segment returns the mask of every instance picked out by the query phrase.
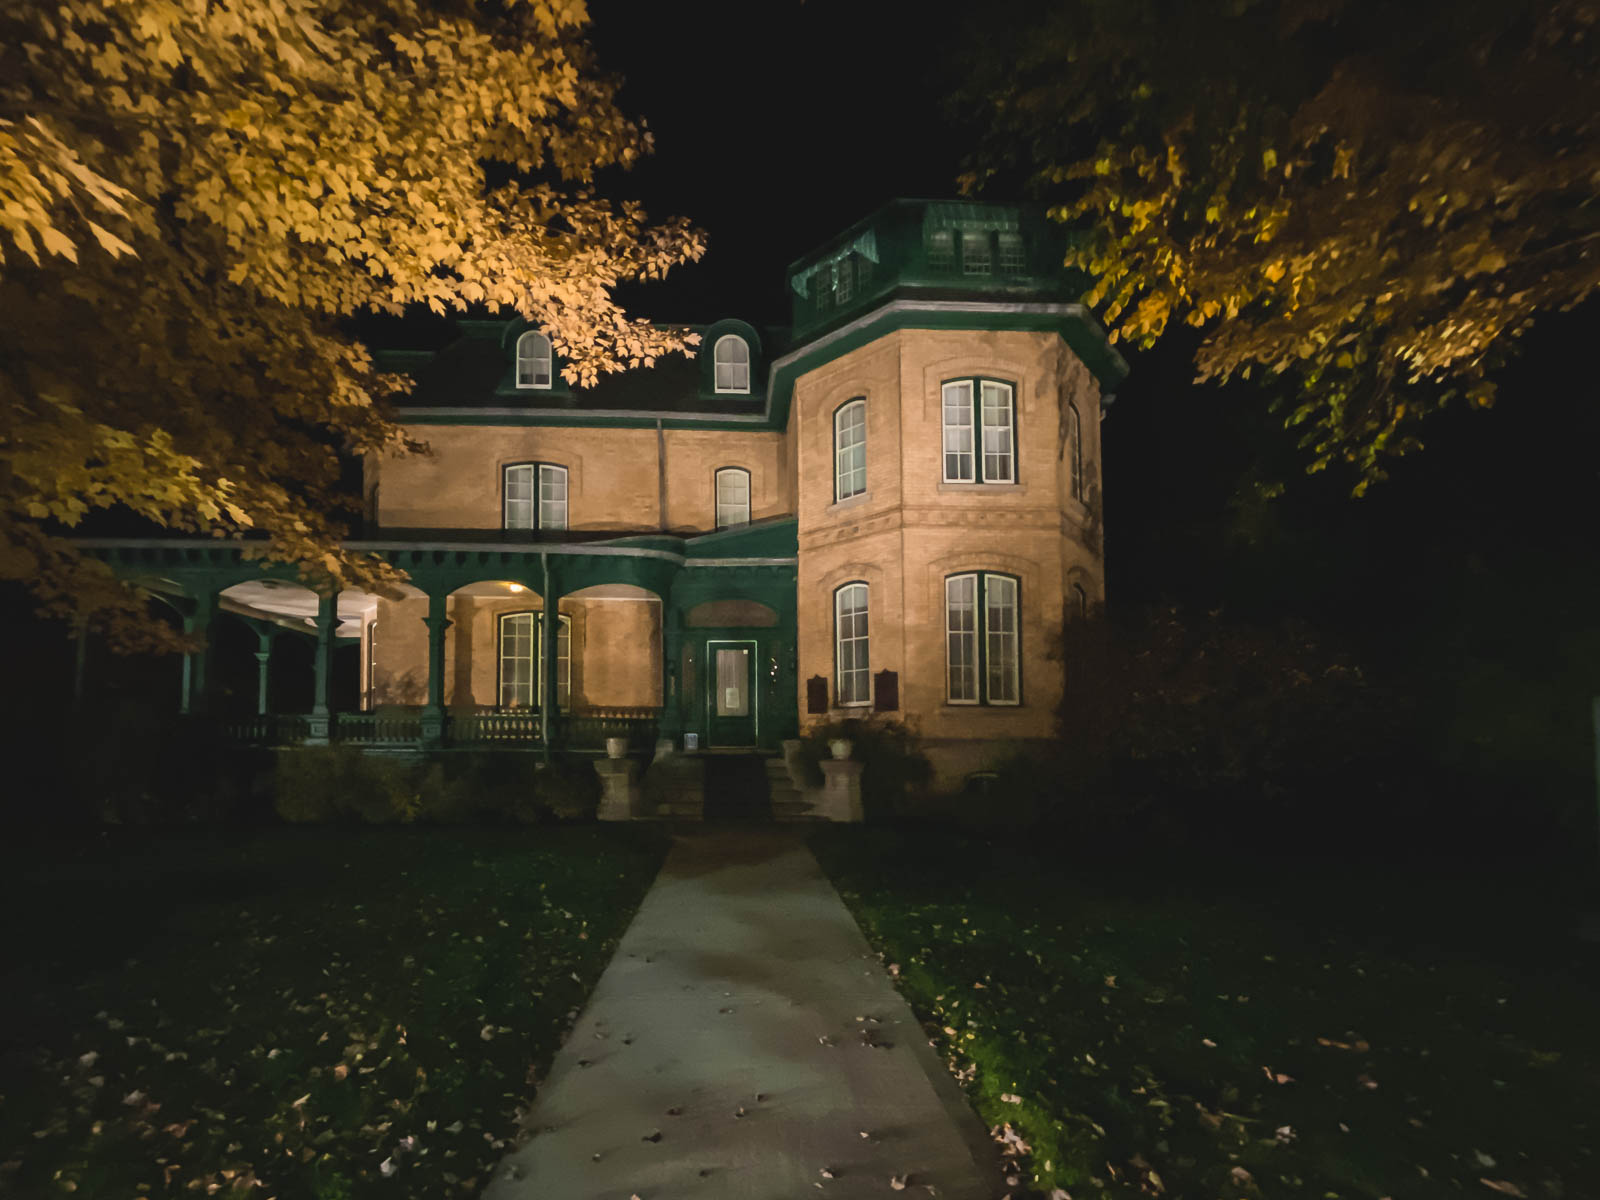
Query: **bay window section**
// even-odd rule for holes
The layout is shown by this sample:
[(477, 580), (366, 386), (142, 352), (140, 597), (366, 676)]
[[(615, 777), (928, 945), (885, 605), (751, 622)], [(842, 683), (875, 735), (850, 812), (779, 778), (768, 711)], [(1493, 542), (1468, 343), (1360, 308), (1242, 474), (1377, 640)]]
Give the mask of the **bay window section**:
[(865, 582), (856, 582), (841, 586), (835, 593), (836, 681), (837, 702), (841, 707), (870, 704), (871, 696), (868, 614), (869, 589)]
[(1020, 613), (1018, 581), (1012, 576), (987, 572), (974, 572), (946, 577), (947, 700), (950, 704), (1007, 706), (1020, 704)]

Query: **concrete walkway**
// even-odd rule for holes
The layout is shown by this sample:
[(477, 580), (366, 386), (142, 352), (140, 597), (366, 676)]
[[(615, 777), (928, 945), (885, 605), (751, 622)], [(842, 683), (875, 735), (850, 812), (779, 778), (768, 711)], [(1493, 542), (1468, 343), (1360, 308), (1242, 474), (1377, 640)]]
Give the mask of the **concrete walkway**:
[(835, 1198), (939, 1196), (945, 1200), (992, 1200), (1004, 1190), (986, 1135), (797, 831), (707, 829), (680, 837), (555, 1062), (528, 1117), (533, 1139), (502, 1162), (485, 1196), (493, 1200), (788, 1200), (814, 1195)]

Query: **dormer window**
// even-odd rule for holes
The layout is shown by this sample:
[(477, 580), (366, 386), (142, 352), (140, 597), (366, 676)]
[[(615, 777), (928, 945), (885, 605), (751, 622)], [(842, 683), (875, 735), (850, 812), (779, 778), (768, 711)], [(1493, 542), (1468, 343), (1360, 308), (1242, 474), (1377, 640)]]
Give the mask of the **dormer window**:
[(516, 386), (520, 389), (550, 389), (552, 385), (552, 353), (550, 339), (538, 331), (528, 331), (519, 337), (516, 348)]
[(746, 394), (750, 393), (750, 351), (747, 342), (741, 336), (730, 334), (717, 339), (713, 352), (715, 392)]

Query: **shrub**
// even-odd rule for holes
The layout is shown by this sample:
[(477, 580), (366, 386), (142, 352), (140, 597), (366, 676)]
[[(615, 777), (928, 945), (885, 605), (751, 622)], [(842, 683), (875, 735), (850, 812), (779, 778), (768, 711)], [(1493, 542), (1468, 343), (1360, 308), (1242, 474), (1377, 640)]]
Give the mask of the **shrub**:
[(810, 774), (818, 774), (820, 761), (831, 757), (828, 742), (843, 737), (853, 741), (852, 758), (864, 764), (861, 783), (864, 820), (877, 822), (905, 816), (908, 798), (923, 791), (932, 777), (931, 764), (918, 748), (919, 735), (910, 723), (875, 715), (831, 721), (811, 727), (802, 738), (802, 757)]

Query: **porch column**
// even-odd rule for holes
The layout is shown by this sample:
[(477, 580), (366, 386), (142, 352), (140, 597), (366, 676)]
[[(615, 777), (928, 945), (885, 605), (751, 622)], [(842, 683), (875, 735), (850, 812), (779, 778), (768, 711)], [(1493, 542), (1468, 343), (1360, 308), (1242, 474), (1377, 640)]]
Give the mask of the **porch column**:
[(681, 668), (683, 633), (681, 626), (682, 614), (664, 601), (662, 608), (662, 707), (658, 736), (676, 742), (683, 730), (682, 710), (683, 706)]
[(559, 603), (559, 578), (550, 563), (548, 553), (540, 553), (543, 575), (541, 633), (541, 664), (542, 670), (540, 716), (540, 730), (543, 762), (549, 763), (553, 749), (552, 742), (558, 735), (558, 721), (554, 715), (558, 704), (558, 667), (557, 650), (560, 624)]
[(254, 654), (258, 667), (258, 715), (267, 715), (269, 708), (269, 679), (271, 651), (276, 633), (276, 627), (270, 624), (257, 623), (258, 649)]
[(445, 632), (451, 623), (447, 616), (448, 593), (437, 594), (430, 592), (428, 597), (429, 609), (424, 621), (428, 630), (427, 678), (428, 682), (427, 702), (423, 709), (421, 721), (423, 744), (433, 747), (442, 746), (444, 739), (445, 714), (443, 701), (445, 674)]
[(209, 708), (210, 666), (213, 650), (212, 643), (213, 625), (216, 609), (216, 596), (208, 590), (194, 597), (194, 608), (184, 619), (184, 632), (189, 635), (198, 634), (205, 640), (200, 649), (184, 655), (180, 711), (185, 715), (205, 712)]
[(316, 617), (316, 644), (314, 654), (314, 697), (306, 743), (311, 744), (326, 744), (332, 739), (333, 715), (331, 706), (332, 660), (337, 622), (337, 591), (318, 593), (318, 611)]

